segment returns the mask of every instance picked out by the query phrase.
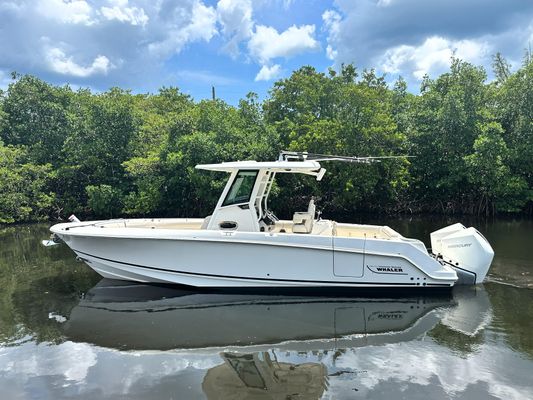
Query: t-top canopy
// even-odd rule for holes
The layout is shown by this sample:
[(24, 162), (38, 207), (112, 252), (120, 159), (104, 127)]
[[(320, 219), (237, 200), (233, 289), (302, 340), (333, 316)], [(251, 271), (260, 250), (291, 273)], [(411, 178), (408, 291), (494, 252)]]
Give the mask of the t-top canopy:
[(319, 181), (325, 173), (325, 169), (321, 168), (320, 163), (315, 161), (279, 161), (259, 162), (252, 160), (248, 161), (241, 161), (227, 162), (216, 164), (204, 164), (196, 165), (196, 169), (226, 172), (231, 173), (238, 170), (257, 170), (264, 169), (278, 173), (298, 173), (316, 176)]

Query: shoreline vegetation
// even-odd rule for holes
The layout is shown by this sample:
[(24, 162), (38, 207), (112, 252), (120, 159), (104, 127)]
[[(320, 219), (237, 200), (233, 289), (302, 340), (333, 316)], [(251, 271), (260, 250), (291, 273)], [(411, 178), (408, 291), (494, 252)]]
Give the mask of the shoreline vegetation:
[(494, 80), (488, 83), (485, 69), (454, 58), (449, 71), (434, 79), (424, 77), (418, 94), (408, 93), (406, 81), (400, 78), (390, 87), (372, 70), (357, 71), (353, 65), (343, 65), (339, 71), (319, 72), (306, 65), (287, 78), (275, 82), (264, 102), (251, 92), (234, 107), (219, 99), (195, 101), (175, 87), (161, 88), (157, 94), (135, 94), (117, 87), (101, 93), (49, 84), (33, 76), (13, 74), (13, 80), (6, 91), (0, 91), (0, 224), (64, 219), (73, 212), (84, 218), (139, 217), (203, 217), (211, 212), (227, 177), (223, 174), (195, 171), (195, 164), (249, 159), (264, 160), (276, 159), (280, 150), (359, 156), (406, 155), (415, 157), (389, 160), (369, 165), (323, 162), (327, 172), (323, 182), (280, 175), (284, 183), (273, 188), (271, 207), (280, 217), (288, 217), (292, 211), (305, 208), (310, 196), (315, 195), (325, 216), (334, 218), (361, 213), (425, 213), (451, 215), (462, 214), (489, 216), (508, 214), (533, 216), (533, 58), (527, 53), (520, 69), (511, 72), (509, 64), (498, 54), (494, 56)]

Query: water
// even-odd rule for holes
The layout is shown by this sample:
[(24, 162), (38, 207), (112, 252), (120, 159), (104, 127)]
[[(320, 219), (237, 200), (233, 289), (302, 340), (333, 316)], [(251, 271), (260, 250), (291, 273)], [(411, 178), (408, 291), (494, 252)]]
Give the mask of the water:
[[(140, 285), (104, 280), (83, 264), (64, 246), (45, 248), (38, 243), (48, 236), (47, 225), (35, 225), (0, 228), (0, 399), (338, 399), (349, 398), (398, 399), (481, 399), (494, 398), (517, 399), (533, 398), (533, 262), (528, 254), (533, 245), (533, 221), (499, 220), (489, 222), (469, 221), (484, 233), (497, 252), (487, 283), (476, 288), (455, 288), (452, 292), (431, 296), (408, 295), (398, 298), (348, 298), (194, 293), (175, 288)], [(405, 235), (427, 240), (431, 231), (451, 221), (424, 219), (366, 222), (387, 223)]]

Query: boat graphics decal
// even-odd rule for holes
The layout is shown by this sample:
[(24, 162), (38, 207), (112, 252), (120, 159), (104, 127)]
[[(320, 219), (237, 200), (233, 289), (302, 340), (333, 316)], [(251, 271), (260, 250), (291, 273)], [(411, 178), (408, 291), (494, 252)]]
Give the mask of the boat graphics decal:
[(368, 265), (366, 266), (371, 272), (379, 274), (390, 274), (403, 275), (407, 275), (407, 274), (403, 269), (403, 268), (399, 266), (389, 265)]

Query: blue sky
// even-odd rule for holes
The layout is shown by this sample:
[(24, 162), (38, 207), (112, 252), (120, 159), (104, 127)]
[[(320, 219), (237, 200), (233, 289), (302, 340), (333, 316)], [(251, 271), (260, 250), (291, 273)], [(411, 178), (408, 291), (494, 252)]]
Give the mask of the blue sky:
[(234, 105), (251, 90), (264, 98), (275, 80), (288, 76), (301, 65), (311, 65), (321, 72), (329, 67), (338, 68), (341, 63), (353, 63), (360, 69), (374, 67), (392, 83), (400, 74), (407, 80), (411, 91), (416, 92), (424, 73), (434, 77), (447, 70), (452, 54), (486, 68), (491, 79), (491, 56), (500, 51), (516, 69), (519, 65), (525, 49), (533, 43), (533, 1), (523, 0), (218, 0), (0, 0), (0, 87), (5, 88), (10, 83), (10, 72), (29, 73), (55, 84), (69, 83), (74, 87), (88, 87), (98, 92), (116, 86), (137, 92), (154, 92), (162, 86), (177, 86), (197, 100), (210, 97), (212, 84), (216, 87), (217, 96)]

